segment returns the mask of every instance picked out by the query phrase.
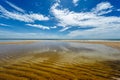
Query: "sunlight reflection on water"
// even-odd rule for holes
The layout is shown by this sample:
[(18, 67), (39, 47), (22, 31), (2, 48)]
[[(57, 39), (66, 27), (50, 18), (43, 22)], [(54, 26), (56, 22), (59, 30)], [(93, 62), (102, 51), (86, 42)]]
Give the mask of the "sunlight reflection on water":
[[(98, 44), (94, 44), (80, 43), (65, 42), (55, 41), (39, 41), (41, 42), (37, 42), (29, 44), (12, 44), (0, 45), (0, 57), (3, 57), (7, 55), (21, 55), (31, 53), (35, 53), (48, 52), (50, 51), (64, 53), (74, 53), (75, 55), (79, 55), (77, 54), (84, 56), (82, 55), (86, 56), (97, 57), (95, 56), (106, 57), (111, 57), (112, 55), (112, 58), (116, 58), (116, 57), (120, 58), (120, 55), (118, 55), (120, 52), (119, 50), (103, 45)], [(118, 56), (113, 56), (116, 55)]]

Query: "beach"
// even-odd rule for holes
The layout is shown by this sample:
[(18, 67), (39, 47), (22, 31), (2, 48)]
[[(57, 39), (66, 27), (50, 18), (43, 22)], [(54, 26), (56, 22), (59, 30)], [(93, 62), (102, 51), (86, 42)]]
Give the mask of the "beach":
[(119, 80), (120, 78), (120, 43), (118, 40), (117, 42), (113, 41), (91, 41), (71, 40), (37, 40), (33, 41), (27, 40), (29, 41), (11, 42), (0, 42), (0, 80)]

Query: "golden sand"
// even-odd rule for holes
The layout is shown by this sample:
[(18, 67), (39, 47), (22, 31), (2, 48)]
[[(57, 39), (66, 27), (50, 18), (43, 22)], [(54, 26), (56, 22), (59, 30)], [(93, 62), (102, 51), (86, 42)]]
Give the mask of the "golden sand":
[[(22, 57), (16, 59), (12, 58), (6, 59), (8, 60), (3, 60), (0, 65), (0, 80), (116, 80), (120, 78), (120, 62), (119, 60), (113, 61), (106, 61), (104, 60), (102, 61), (94, 58), (94, 59), (82, 56), (81, 56), (77, 58), (73, 58), (74, 54), (70, 53), (67, 53), (61, 54), (58, 52), (53, 51), (49, 51), (47, 52), (42, 52), (39, 54), (40, 53), (26, 55)], [(105, 44), (105, 45), (114, 47), (119, 48), (119, 46), (117, 43), (113, 42), (91, 42), (89, 43), (101, 44)]]
[(13, 42), (0, 42), (0, 44), (28, 44), (33, 43), (38, 41), (35, 40), (30, 41), (32, 40), (28, 41), (30, 40), (28, 40), (27, 41), (23, 41)]

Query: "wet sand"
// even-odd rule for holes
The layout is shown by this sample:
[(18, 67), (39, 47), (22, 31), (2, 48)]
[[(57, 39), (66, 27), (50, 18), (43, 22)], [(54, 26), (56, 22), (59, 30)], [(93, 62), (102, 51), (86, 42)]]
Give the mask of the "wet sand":
[(63, 40), (65, 41), (72, 42), (85, 43), (97, 44), (101, 44), (115, 48), (119, 49), (120, 51), (120, 41), (93, 41), (81, 40)]
[(28, 44), (33, 43), (38, 41), (36, 40), (31, 40), (33, 41), (27, 40), (25, 41), (19, 41), (9, 42), (11, 41), (5, 42), (0, 42), (0, 44)]
[(119, 44), (114, 42), (92, 42), (64, 41), (38, 41), (34, 42), (25, 44), (16, 44), (20, 42), (17, 42), (13, 44), (9, 43), (10, 44), (0, 44), (0, 80), (119, 80), (120, 78), (120, 53)]

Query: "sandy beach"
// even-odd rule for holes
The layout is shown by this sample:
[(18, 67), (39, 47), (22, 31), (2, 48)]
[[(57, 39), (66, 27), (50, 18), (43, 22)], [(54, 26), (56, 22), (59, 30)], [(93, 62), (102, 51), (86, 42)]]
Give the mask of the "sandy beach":
[(0, 44), (29, 44), (37, 41), (35, 40), (31, 40), (33, 41), (27, 40), (25, 41), (16, 41), (10, 42), (12, 41), (4, 42), (0, 42)]
[(120, 42), (115, 42), (87, 41), (71, 41), (65, 40), (67, 41), (51, 41), (45, 40), (47, 41), (41, 41), (15, 42), (0, 42), (0, 80), (119, 80), (120, 78)]

